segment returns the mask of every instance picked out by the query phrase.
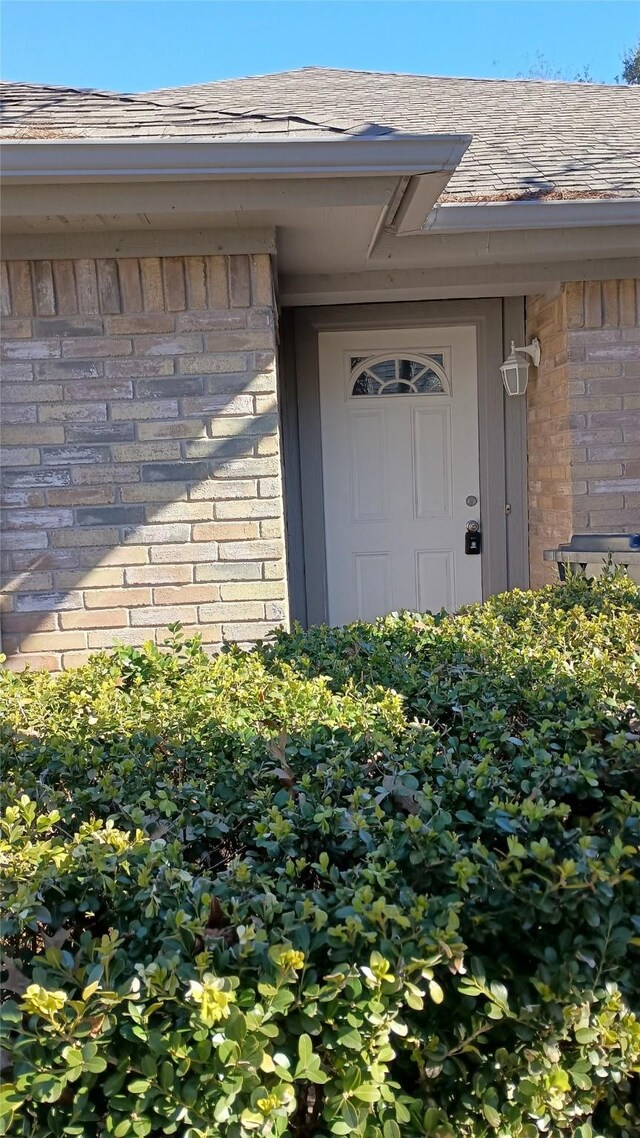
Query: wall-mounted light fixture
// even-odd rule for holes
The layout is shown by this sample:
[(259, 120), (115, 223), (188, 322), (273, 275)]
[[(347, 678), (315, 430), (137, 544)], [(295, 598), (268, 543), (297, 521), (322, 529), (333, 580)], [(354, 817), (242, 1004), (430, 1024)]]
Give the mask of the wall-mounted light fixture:
[(520, 396), (525, 394), (527, 388), (529, 367), (529, 359), (518, 358), (518, 353), (528, 356), (536, 368), (540, 361), (540, 344), (538, 339), (534, 338), (529, 346), (516, 347), (515, 342), (511, 341), (511, 352), (500, 368), (505, 389), (509, 396)]

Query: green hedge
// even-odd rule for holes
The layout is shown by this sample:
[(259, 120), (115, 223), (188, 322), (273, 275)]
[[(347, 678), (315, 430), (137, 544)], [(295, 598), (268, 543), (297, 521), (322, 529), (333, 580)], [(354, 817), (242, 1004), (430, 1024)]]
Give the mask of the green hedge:
[(165, 650), (120, 648), (62, 676), (0, 674), (5, 815), (0, 843), (4, 908), (5, 979), (2, 1133), (33, 1136), (177, 1135), (181, 1138), (354, 1135), (363, 1138), (638, 1138), (640, 1131), (640, 721), (638, 712), (640, 591), (625, 578), (506, 594), (453, 616), (402, 614), (344, 629), (298, 630), (248, 654), (233, 648), (212, 660), (177, 630)]

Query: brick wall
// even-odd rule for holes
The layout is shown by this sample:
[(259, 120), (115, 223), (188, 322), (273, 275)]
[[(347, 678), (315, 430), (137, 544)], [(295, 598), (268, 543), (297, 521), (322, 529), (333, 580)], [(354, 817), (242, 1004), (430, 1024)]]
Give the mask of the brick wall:
[(542, 551), (570, 538), (573, 532), (640, 532), (640, 280), (565, 283), (556, 296), (530, 298), (527, 305), (527, 333), (541, 340), (542, 360), (528, 388), (529, 507), (531, 582), (534, 587), (556, 578), (554, 568), (542, 562)]
[(55, 669), (81, 663), (88, 651), (118, 642), (162, 641), (169, 623), (180, 621), (214, 647), (226, 639), (247, 643), (268, 633), (286, 618), (286, 588), (282, 525), (282, 491), (276, 389), (274, 311), (269, 257), (238, 256), (18, 262), (2, 265), (3, 359), (3, 581), (2, 646), (12, 667), (30, 664)]

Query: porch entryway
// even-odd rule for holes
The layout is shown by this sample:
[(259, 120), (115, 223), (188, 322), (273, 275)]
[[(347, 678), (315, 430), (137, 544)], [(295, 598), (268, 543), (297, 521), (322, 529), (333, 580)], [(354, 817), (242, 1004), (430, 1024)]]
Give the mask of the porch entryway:
[[(341, 304), (282, 310), (281, 394), (290, 615), (304, 625), (368, 619), (401, 608), (424, 610), (453, 609), (511, 587), (528, 585), (525, 400), (505, 397), (499, 368), (512, 341), (524, 338), (524, 303), (521, 298)], [(481, 524), (481, 552), (466, 552), (467, 526), (475, 521)]]

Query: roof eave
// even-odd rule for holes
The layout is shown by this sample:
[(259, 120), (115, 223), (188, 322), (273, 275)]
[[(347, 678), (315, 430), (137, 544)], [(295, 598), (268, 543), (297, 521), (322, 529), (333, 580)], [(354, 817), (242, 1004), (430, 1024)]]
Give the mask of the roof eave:
[(466, 203), (440, 203), (433, 207), (422, 228), (422, 234), (444, 234), (563, 228), (581, 228), (627, 225), (640, 225), (640, 196), (623, 198), (592, 198), (545, 201), (521, 201)]
[(138, 179), (251, 178), (347, 177), (376, 174), (417, 175), (438, 172), (454, 172), (471, 142), (470, 136), (453, 134), (417, 135), (392, 134), (378, 138), (343, 136), (331, 140), (283, 139), (229, 141), (216, 139), (212, 141), (139, 139), (131, 140), (25, 140), (4, 142), (2, 178), (7, 182), (44, 181), (94, 181)]

